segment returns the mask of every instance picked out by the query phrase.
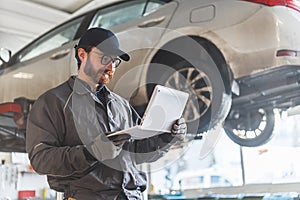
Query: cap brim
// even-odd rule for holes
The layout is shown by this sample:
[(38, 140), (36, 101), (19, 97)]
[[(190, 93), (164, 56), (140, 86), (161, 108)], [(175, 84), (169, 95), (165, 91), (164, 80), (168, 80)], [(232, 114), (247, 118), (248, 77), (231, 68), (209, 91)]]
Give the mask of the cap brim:
[(115, 49), (117, 50), (117, 54), (115, 54), (121, 58), (121, 59), (125, 61), (129, 61), (130, 59), (130, 58), (129, 54), (128, 54), (123, 51), (119, 49)]
[(125, 61), (129, 61), (130, 59), (129, 53), (128, 55), (126, 52), (125, 52), (119, 49), (115, 48), (111, 49), (110, 47), (110, 49), (106, 48), (105, 50), (102, 50), (103, 52), (111, 55), (115, 55), (119, 57), (123, 60)]

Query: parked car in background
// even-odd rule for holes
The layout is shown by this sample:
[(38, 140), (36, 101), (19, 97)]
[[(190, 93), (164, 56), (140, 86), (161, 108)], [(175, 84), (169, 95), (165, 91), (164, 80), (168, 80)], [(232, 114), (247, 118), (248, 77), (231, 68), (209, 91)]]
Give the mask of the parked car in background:
[(122, 63), (109, 87), (130, 101), (142, 114), (155, 84), (160, 84), (190, 92), (190, 99), (183, 115), (188, 123), (190, 139), (201, 138), (201, 134), (226, 120), (224, 125), (227, 135), (238, 144), (245, 146), (256, 146), (266, 143), (271, 137), (274, 124), (273, 108), (285, 109), (299, 104), (300, 36), (300, 11), (299, 0), (227, 0), (127, 0), (96, 8), (73, 18), (41, 36), (12, 56), (7, 49), (0, 49), (2, 64), (0, 70), (0, 115), (1, 151), (24, 151), (24, 145), (14, 145), (19, 137), (22, 144), (26, 131), (26, 116), (30, 110), (30, 106), (38, 96), (47, 90), (60, 84), (77, 71), (73, 48), (79, 38), (89, 27), (101, 27), (111, 29), (120, 39), (121, 47), (130, 53), (132, 60), (127, 63)]
[(234, 186), (234, 185), (230, 179), (223, 174), (212, 168), (206, 168), (208, 169), (191, 170), (179, 172), (173, 179), (172, 190), (177, 191), (182, 191), (190, 189), (212, 188), (213, 187), (225, 187)]

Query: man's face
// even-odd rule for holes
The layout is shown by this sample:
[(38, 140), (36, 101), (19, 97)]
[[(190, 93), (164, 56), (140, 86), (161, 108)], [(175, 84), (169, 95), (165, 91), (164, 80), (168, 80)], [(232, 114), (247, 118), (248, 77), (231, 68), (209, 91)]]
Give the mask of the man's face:
[(84, 73), (90, 78), (93, 83), (102, 85), (104, 84), (108, 84), (109, 82), (112, 78), (114, 74), (115, 70), (114, 66), (113, 66), (112, 62), (109, 62), (109, 63), (105, 65), (102, 60), (104, 55), (101, 51), (96, 48), (94, 48), (88, 53), (87, 58), (87, 60), (84, 69)]

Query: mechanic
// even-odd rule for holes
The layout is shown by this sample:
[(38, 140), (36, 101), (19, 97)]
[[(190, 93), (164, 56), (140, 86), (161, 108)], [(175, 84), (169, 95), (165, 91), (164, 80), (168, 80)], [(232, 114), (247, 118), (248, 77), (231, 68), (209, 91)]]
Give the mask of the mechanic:
[(137, 169), (138, 165), (142, 163), (155, 161), (160, 158), (169, 150), (171, 146), (184, 140), (187, 128), (185, 121), (182, 117), (174, 123), (171, 133), (165, 133), (142, 140), (133, 140), (126, 134), (116, 137), (107, 137), (110, 133), (134, 126), (141, 120), (137, 113), (126, 100), (109, 90), (106, 85), (110, 80), (121, 61), (129, 61), (130, 56), (119, 48), (119, 42), (116, 36), (109, 30), (98, 28), (91, 28), (83, 34), (75, 48), (75, 54), (78, 64), (78, 76), (71, 76), (67, 81), (55, 88), (51, 89), (40, 96), (35, 102), (28, 117), (26, 141), (26, 147), (32, 167), (37, 173), (46, 175), (50, 188), (64, 193), (65, 199), (88, 200), (108, 200), (117, 199), (121, 200), (142, 199), (142, 192), (146, 189), (147, 179), (145, 173)]

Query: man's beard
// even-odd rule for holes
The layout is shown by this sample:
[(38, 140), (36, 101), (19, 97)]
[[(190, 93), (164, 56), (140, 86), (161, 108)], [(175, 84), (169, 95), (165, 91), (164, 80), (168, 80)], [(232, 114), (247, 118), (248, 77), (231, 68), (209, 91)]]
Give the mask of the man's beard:
[(114, 72), (113, 72), (110, 70), (105, 70), (101, 75), (101, 76), (98, 83), (99, 84), (101, 85), (108, 84), (111, 79), (112, 79)]

